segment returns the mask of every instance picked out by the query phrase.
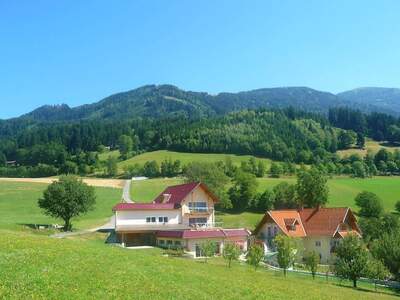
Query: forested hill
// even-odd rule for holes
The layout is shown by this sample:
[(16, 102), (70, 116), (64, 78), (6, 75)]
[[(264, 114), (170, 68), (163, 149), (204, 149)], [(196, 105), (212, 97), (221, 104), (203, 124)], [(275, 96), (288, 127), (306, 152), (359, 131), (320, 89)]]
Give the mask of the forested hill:
[(331, 93), (319, 91), (305, 87), (294, 87), (268, 88), (236, 93), (221, 93), (216, 95), (200, 92), (185, 91), (171, 85), (148, 85), (133, 90), (112, 95), (98, 102), (71, 108), (66, 104), (53, 106), (46, 105), (24, 115), (16, 120), (40, 122), (45, 121), (70, 121), (94, 119), (116, 119), (121, 120), (139, 117), (151, 117), (158, 118), (180, 116), (184, 116), (192, 118), (220, 115), (235, 111), (246, 109), (271, 108), (283, 108), (292, 106), (305, 111), (325, 113), (332, 107), (345, 106), (358, 109), (365, 112), (377, 111), (396, 115), (400, 114), (400, 99), (396, 98), (396, 93), (386, 102), (373, 101), (363, 102), (364, 97), (368, 97), (368, 93), (344, 93), (337, 95)]
[(355, 89), (337, 94), (344, 102), (353, 104), (357, 106), (363, 106), (371, 109), (379, 107), (381, 112), (395, 112), (400, 113), (400, 89), (396, 88), (367, 87), (361, 88)]

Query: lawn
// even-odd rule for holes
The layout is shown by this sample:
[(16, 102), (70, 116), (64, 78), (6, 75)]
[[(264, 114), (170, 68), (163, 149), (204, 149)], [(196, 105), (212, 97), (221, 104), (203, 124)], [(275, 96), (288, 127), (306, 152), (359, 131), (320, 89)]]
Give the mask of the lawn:
[[(62, 224), (62, 221), (46, 216), (37, 205), (37, 201), (41, 196), (43, 191), (47, 186), (47, 184), (35, 183), (9, 182), (2, 182), (0, 179), (0, 228), (16, 229), (21, 228), (20, 224)], [(79, 229), (92, 227), (104, 223), (112, 213), (111, 209), (114, 204), (120, 201), (122, 190), (115, 188), (95, 187), (97, 200), (95, 209), (84, 216), (76, 218), (72, 220), (74, 226)]]
[(234, 264), (229, 270), (220, 258), (211, 259), (206, 265), (203, 261), (178, 258), (164, 257), (159, 249), (131, 250), (106, 245), (100, 240), (66, 239), (62, 240), (19, 232), (0, 230), (0, 298), (5, 299), (145, 299), (319, 299), (395, 299), (388, 289), (375, 294), (371, 291), (372, 285), (361, 284), (361, 290), (350, 289), (348, 281), (341, 287), (334, 281), (325, 282), (324, 278), (313, 281), (310, 277), (289, 274), (287, 278), (283, 278), (282, 273), (271, 271), (261, 268), (257, 271), (245, 265)]
[[(243, 161), (248, 161), (251, 155), (243, 155), (221, 154), (199, 153), (183, 153), (164, 150), (158, 150), (160, 151), (147, 152), (136, 156), (124, 161), (118, 163), (119, 168), (122, 170), (124, 166), (129, 165), (133, 165), (137, 163), (143, 165), (147, 161), (156, 160), (160, 165), (163, 160), (171, 158), (173, 160), (180, 160), (182, 165), (185, 165), (191, 162), (197, 161), (198, 162), (211, 162), (224, 161), (226, 157), (230, 157), (232, 161), (235, 165), (239, 165)], [(268, 169), (270, 165), (271, 160), (263, 158), (256, 158), (257, 161), (262, 160), (265, 164)]]
[[(363, 179), (344, 177), (329, 179), (328, 183), (329, 187), (329, 201), (328, 206), (336, 207), (345, 206), (349, 206), (356, 209), (354, 199), (357, 194), (362, 191), (369, 191), (377, 194), (382, 199), (384, 206), (387, 211), (394, 211), (395, 203), (400, 200), (400, 177), (393, 177), (378, 177)], [(283, 181), (286, 181), (290, 183), (296, 183), (296, 178), (281, 178), (277, 179), (269, 178), (263, 178), (258, 180), (259, 182), (259, 190), (261, 191), (267, 188), (271, 188), (275, 185)]]
[[(328, 183), (330, 192), (328, 206), (334, 207), (347, 206), (357, 209), (354, 203), (354, 199), (357, 194), (364, 190), (374, 192), (382, 198), (386, 211), (393, 211), (396, 201), (400, 200), (400, 177), (378, 177), (367, 179), (359, 179), (344, 177), (329, 179)], [(132, 182), (131, 195), (135, 201), (151, 202), (166, 186), (183, 183), (183, 179), (177, 178), (158, 178), (141, 181), (136, 181)], [(223, 227), (245, 227), (253, 230), (255, 224), (261, 219), (262, 214), (258, 213), (244, 212), (246, 213), (236, 214), (217, 212), (216, 218), (218, 222), (223, 222)], [(272, 189), (272, 187), (283, 181), (291, 183), (296, 183), (296, 177), (278, 178), (261, 178), (257, 179), (259, 183), (258, 191), (261, 192), (267, 188)]]
[(180, 184), (184, 182), (182, 178), (156, 178), (152, 179), (137, 181), (132, 181), (130, 194), (133, 201), (138, 202), (150, 202), (155, 199), (155, 197), (161, 193), (167, 186)]

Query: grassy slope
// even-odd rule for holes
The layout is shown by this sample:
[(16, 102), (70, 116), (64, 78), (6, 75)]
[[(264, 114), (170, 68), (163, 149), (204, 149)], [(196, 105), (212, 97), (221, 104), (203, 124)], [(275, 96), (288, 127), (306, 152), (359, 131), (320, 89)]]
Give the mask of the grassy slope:
[[(37, 201), (41, 196), (43, 191), (47, 185), (38, 183), (30, 183), (2, 182), (0, 179), (0, 228), (8, 228), (13, 229), (19, 227), (18, 224), (53, 224), (55, 223), (62, 224), (62, 220), (57, 220), (44, 215), (37, 205)], [(97, 202), (95, 209), (84, 216), (79, 218), (73, 219), (73, 225), (77, 228), (86, 228), (104, 223), (112, 213), (111, 210), (112, 206), (120, 200), (121, 196), (121, 189), (96, 187)]]
[[(326, 283), (323, 279), (313, 280), (309, 277), (302, 277), (291, 274), (285, 279), (278, 273), (260, 268), (257, 272), (247, 266), (235, 264), (232, 269), (228, 269), (219, 258), (210, 260), (208, 264), (194, 260), (163, 257), (159, 249), (143, 250), (129, 250), (105, 245), (101, 240), (87, 240), (83, 242), (82, 238), (61, 240), (35, 235), (0, 230), (0, 298), (14, 298), (23, 299), (34, 298), (57, 299), (110, 299), (114, 298), (155, 299), (364, 299), (391, 299), (395, 296), (388, 294), (380, 294), (338, 286), (337, 282)], [(363, 288), (372, 289), (371, 285), (361, 284)]]
[(363, 157), (364, 156), (366, 155), (368, 151), (370, 151), (374, 153), (378, 152), (381, 148), (383, 148), (393, 153), (396, 149), (400, 149), (400, 147), (390, 147), (379, 143), (379, 142), (371, 140), (367, 140), (365, 145), (365, 149), (358, 149), (354, 148), (354, 149), (341, 150), (337, 152), (341, 157), (348, 156), (353, 154), (357, 154)]
[[(382, 199), (384, 206), (387, 211), (393, 211), (396, 201), (400, 200), (399, 190), (400, 192), (400, 177), (378, 177), (366, 179), (359, 179), (344, 177), (336, 178), (328, 180), (330, 192), (328, 205), (337, 207), (340, 206), (349, 206), (355, 209), (354, 199), (357, 194), (362, 191), (368, 191), (376, 193)], [(276, 179), (268, 178), (258, 179), (259, 183), (259, 190), (263, 190), (266, 188), (271, 188), (280, 182), (285, 181), (292, 183), (295, 183), (295, 178), (282, 178)]]
[[(230, 157), (235, 165), (240, 165), (240, 161), (248, 161), (251, 156), (249, 155), (243, 155), (219, 154), (193, 153), (183, 153), (164, 150), (155, 151), (144, 153), (121, 162), (118, 164), (121, 169), (127, 165), (132, 165), (136, 163), (143, 165), (147, 161), (155, 160), (160, 164), (165, 159), (172, 158), (170, 159), (175, 160), (179, 159), (182, 165), (185, 165), (189, 163), (195, 161), (208, 162), (225, 161), (226, 157)], [(267, 168), (270, 166), (271, 160), (263, 158), (255, 158), (258, 160), (263, 160)]]
[[(354, 204), (354, 199), (357, 194), (364, 190), (370, 191), (375, 193), (381, 197), (383, 201), (386, 210), (390, 211), (394, 210), (394, 206), (396, 201), (400, 200), (399, 192), (400, 182), (400, 177), (377, 177), (369, 179), (335, 178), (328, 181), (330, 193), (328, 206), (336, 207), (341, 206), (349, 206), (357, 210)], [(132, 198), (137, 201), (150, 202), (167, 186), (182, 183), (182, 179), (172, 178), (164, 179), (152, 179), (144, 181), (133, 182), (131, 192)], [(222, 221), (225, 227), (246, 227), (251, 229), (261, 218), (262, 214), (247, 212), (239, 214), (229, 214), (223, 213), (217, 214), (217, 221)], [(266, 178), (258, 179), (259, 185), (258, 191), (262, 191), (267, 188), (271, 188), (282, 181), (286, 181), (290, 183), (295, 183), (296, 179), (292, 177), (290, 178), (278, 178), (280, 179)]]

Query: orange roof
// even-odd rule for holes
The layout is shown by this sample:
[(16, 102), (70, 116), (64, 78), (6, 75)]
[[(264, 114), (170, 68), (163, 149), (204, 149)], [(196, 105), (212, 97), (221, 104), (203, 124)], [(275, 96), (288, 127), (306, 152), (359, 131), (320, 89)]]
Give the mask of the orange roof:
[(307, 235), (322, 236), (326, 235), (331, 236), (335, 233), (339, 226), (344, 220), (349, 209), (350, 208), (326, 208), (312, 209), (308, 208), (308, 209), (299, 210), (299, 213), (306, 231)]
[[(285, 234), (294, 237), (302, 237), (306, 236), (306, 233), (303, 226), (301, 222), (300, 216), (296, 210), (274, 210), (276, 211), (271, 211), (267, 212), (270, 216)], [(290, 225), (295, 224), (293, 223), (297, 223), (298, 224), (294, 226), (294, 230), (290, 230)], [(291, 224), (286, 224), (289, 222)]]
[[(294, 210), (278, 210), (268, 211), (256, 228), (254, 232), (257, 233), (261, 226), (271, 219), (277, 224), (284, 234), (294, 237), (315, 236), (336, 236), (337, 234), (342, 237), (353, 231), (358, 235), (361, 235), (355, 217), (349, 208), (306, 208), (308, 209)], [(347, 228), (344, 223), (347, 219), (353, 224), (352, 228)], [(291, 230), (292, 225), (295, 225), (295, 230)]]

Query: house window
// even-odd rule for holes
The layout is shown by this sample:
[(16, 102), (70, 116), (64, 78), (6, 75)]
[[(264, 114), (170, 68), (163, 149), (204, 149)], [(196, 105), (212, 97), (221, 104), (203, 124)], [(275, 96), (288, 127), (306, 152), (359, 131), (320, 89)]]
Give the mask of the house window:
[(167, 245), (172, 245), (172, 240), (167, 240)]
[(175, 241), (174, 244), (176, 246), (181, 246), (181, 242), (179, 241)]
[(267, 229), (268, 233), (267, 235), (269, 236), (267, 237), (271, 237), (271, 232), (272, 234), (271, 229), (271, 228), (269, 225)]
[(159, 245), (164, 245), (165, 243), (165, 241), (163, 240), (159, 240)]
[(151, 221), (152, 223), (156, 223), (156, 217), (151, 217)]
[(315, 241), (315, 246), (317, 247), (321, 247), (321, 241)]
[(277, 232), (278, 230), (276, 226), (274, 228), (274, 236), (278, 235), (277, 234)]
[(206, 212), (208, 211), (207, 202), (189, 202), (188, 207), (189, 205), (189, 210), (192, 212)]
[(146, 217), (146, 223), (150, 223), (151, 222), (151, 218), (150, 217)]
[(163, 217), (163, 221), (164, 223), (168, 223), (168, 217)]

